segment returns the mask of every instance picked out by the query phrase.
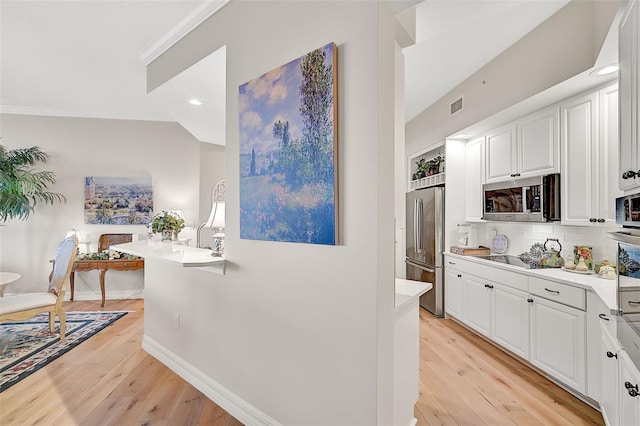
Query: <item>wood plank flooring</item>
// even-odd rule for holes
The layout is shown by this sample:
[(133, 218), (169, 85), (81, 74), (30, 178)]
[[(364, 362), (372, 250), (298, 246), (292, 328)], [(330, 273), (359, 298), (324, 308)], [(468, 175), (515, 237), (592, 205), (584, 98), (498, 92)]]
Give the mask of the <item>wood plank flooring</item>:
[(40, 370), (0, 394), (0, 425), (197, 425), (236, 426), (242, 424), (169, 369), (142, 350), (141, 345), (143, 321), (143, 300), (108, 300), (104, 309), (100, 308), (100, 301), (85, 301), (65, 302), (66, 311), (77, 311), (122, 310), (133, 311)]
[(576, 398), (522, 363), (450, 319), (437, 319), (424, 310), (420, 308), (420, 396), (414, 412), (420, 426), (445, 425), (605, 425), (599, 412)]
[[(238, 426), (239, 422), (174, 373), (141, 349), (143, 300), (109, 300), (104, 310), (135, 310), (37, 372), (0, 394), (0, 425), (146, 425), (202, 425)], [(414, 410), (419, 426), (448, 425), (604, 425), (600, 413), (572, 396), (542, 376), (451, 320), (436, 319), (422, 309), (420, 315), (420, 398)], [(77, 301), (64, 304), (67, 311), (100, 311), (99, 301)]]

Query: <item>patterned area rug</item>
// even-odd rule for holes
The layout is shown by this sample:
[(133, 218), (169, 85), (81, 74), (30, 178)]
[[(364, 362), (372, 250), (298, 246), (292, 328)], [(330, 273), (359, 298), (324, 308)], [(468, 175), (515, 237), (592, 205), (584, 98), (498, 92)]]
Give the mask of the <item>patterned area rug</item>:
[[(54, 360), (125, 315), (128, 312), (67, 312), (66, 331), (66, 340), (60, 343), (59, 334), (50, 334), (48, 322), (48, 314), (39, 314), (28, 320), (15, 322), (8, 322), (0, 324), (0, 393)], [(56, 332), (59, 332), (59, 323), (56, 317)]]

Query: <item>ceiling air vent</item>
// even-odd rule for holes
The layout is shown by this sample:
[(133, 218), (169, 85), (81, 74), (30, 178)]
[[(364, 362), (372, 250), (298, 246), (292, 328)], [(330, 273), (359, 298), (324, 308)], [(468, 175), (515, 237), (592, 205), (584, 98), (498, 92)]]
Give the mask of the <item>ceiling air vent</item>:
[(450, 116), (454, 115), (456, 113), (461, 110), (462, 110), (463, 106), (463, 98), (461, 97), (458, 99), (450, 104)]

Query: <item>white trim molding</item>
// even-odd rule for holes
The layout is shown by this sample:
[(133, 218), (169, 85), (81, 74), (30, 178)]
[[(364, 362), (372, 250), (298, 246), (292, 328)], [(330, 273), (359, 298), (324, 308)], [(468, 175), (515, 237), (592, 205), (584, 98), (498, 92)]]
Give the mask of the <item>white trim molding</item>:
[(258, 425), (280, 426), (281, 424), (227, 389), (217, 382), (158, 343), (147, 335), (143, 335), (142, 344), (142, 348), (192, 385), (210, 399), (242, 423), (249, 426)]
[(221, 9), (232, 0), (209, 0), (204, 2), (201, 6), (197, 8), (155, 43), (140, 56), (139, 60), (146, 66), (147, 66), (204, 21)]

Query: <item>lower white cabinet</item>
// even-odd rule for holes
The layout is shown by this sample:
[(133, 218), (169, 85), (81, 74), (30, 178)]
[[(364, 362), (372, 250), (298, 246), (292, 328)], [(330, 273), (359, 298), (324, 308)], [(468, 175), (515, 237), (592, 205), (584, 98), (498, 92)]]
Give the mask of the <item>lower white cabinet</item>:
[(494, 286), (486, 280), (470, 275), (466, 275), (465, 284), (466, 289), (465, 298), (465, 314), (464, 319), (467, 324), (485, 336), (490, 337), (491, 333), (491, 308), (492, 290)]
[(532, 295), (531, 314), (530, 318), (531, 348), (530, 362), (537, 367), (580, 392), (584, 394), (586, 390), (585, 369), (585, 328), (586, 317), (584, 311)]
[(618, 405), (620, 392), (619, 385), (619, 360), (618, 360), (620, 349), (616, 339), (612, 337), (604, 325), (600, 327), (601, 338), (600, 341), (601, 345), (600, 352), (600, 384), (601, 388), (599, 403), (601, 412), (607, 425), (619, 425), (619, 412)]
[(637, 389), (640, 385), (640, 374), (633, 363), (624, 350), (618, 352), (619, 379), (618, 383), (619, 399), (619, 420), (618, 424), (626, 426), (633, 426), (640, 425), (640, 391)]
[(445, 266), (445, 313), (462, 321), (464, 317), (464, 312), (463, 308), (465, 287), (464, 278), (464, 273), (461, 271), (451, 266)]
[(528, 293), (496, 283), (494, 283), (492, 294), (491, 330), (491, 338), (499, 344), (525, 359), (529, 359), (529, 328), (530, 330)]

